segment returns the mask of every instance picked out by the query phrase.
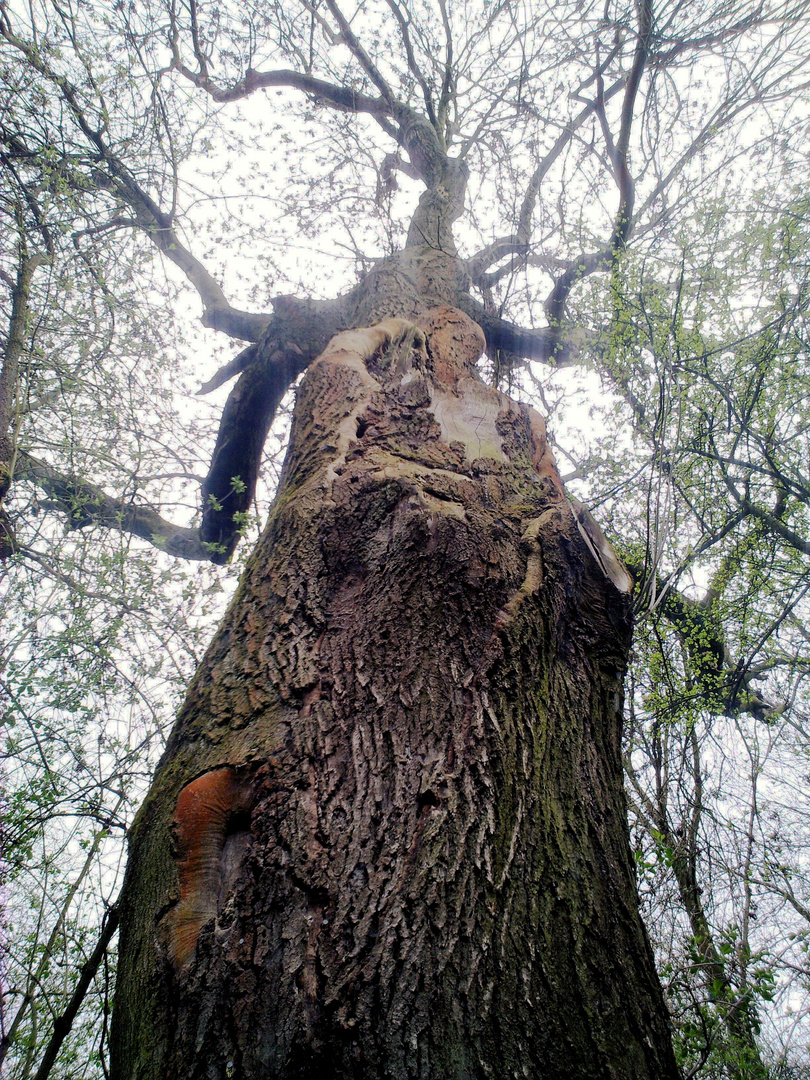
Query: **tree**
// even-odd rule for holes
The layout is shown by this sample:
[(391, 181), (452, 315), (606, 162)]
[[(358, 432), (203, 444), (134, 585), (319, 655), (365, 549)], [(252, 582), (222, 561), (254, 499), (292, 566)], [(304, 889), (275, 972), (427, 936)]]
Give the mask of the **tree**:
[[(521, 358), (560, 367), (590, 357), (637, 403), (614, 349), (628, 320), (620, 289), (631, 250), (652, 250), (743, 146), (753, 110), (769, 105), (774, 126), (787, 125), (803, 75), (803, 8), (659, 9), (526, 11), (510, 4), (461, 13), (388, 4), (350, 18), (330, 0), (295, 21), (275, 6), (240, 14), (193, 4), (95, 15), (58, 6), (24, 19), (4, 11), (3, 36), (31, 105), (9, 96), (3, 122), (4, 166), (14, 185), (6, 216), (19, 241), (1, 397), (7, 483), (36, 486), (75, 529), (113, 528), (182, 558), (226, 562), (246, 527), (268, 429), (286, 389), (305, 369), (280, 496), (223, 628), (199, 670), (136, 828), (124, 910), (115, 1067), (192, 1074), (300, 1075), (319, 1065), (338, 1074), (468, 1075), (544, 1068), (551, 1075), (674, 1075), (662, 1002), (637, 914), (622, 803), (618, 713), (628, 637), (630, 580), (585, 508), (565, 502), (539, 418), (476, 381), (469, 366), (485, 344), (495, 379), (510, 381)], [(119, 498), (75, 469), (24, 449), (22, 415), (85, 378), (87, 359), (75, 334), (76, 362), (49, 370), (30, 343), (27, 371), (20, 364), (37, 272), (87, 268), (80, 300), (153, 335), (131, 281), (130, 254), (144, 258), (136, 238), (120, 259), (120, 236), (144, 237), (198, 292), (206, 326), (249, 343), (207, 386), (239, 376), (223, 412), (197, 527), (177, 526), (130, 488)], [(289, 205), (304, 232), (352, 190), (365, 190), (389, 250), (334, 300), (279, 295), (270, 315), (235, 306), (183, 236), (184, 163), (200, 130), (219, 130), (199, 98), (229, 107), (278, 86), (293, 94), (302, 122), (322, 131)], [(507, 304), (530, 323), (538, 281), (547, 280), (544, 326), (526, 329), (504, 317)], [(705, 98), (694, 74), (696, 60), (725, 72)], [(4, 518), (5, 551), (14, 559), (30, 552)], [(108, 341), (136, 356), (141, 342), (117, 326)], [(488, 211), (493, 218), (477, 250), (458, 254)], [(347, 146), (367, 165), (350, 173)], [(699, 667), (712, 648), (695, 639)], [(568, 1008), (562, 989), (580, 988)]]
[[(717, 218), (706, 253), (683, 250), (673, 262), (673, 279), (666, 284), (647, 266), (627, 272), (622, 284), (625, 325), (614, 358), (617, 379), (633, 409), (638, 437), (649, 449), (648, 527), (627, 554), (641, 584), (626, 761), (640, 863), (654, 884), (654, 902), (668, 927), (667, 972), (672, 1004), (680, 1014), (685, 1062), (702, 1075), (763, 1075), (762, 1030), (769, 1002), (781, 995), (796, 995), (789, 1012), (800, 1015), (802, 957), (806, 941), (806, 909), (793, 884), (803, 876), (806, 806), (790, 792), (796, 761), (807, 753), (802, 616), (807, 583), (806, 536), (807, 493), (800, 464), (806, 457), (804, 419), (796, 404), (806, 397), (802, 361), (806, 344), (806, 214), (803, 196), (789, 187), (790, 169), (782, 178), (788, 198), (776, 204), (760, 194), (753, 227), (751, 208)], [(735, 301), (728, 274), (738, 278), (743, 265), (761, 282), (755, 305)], [(640, 473), (626, 461), (613, 475)], [(645, 375), (638, 363), (639, 347), (648, 352)], [(697, 278), (701, 290), (686, 290), (683, 282)], [(668, 887), (676, 890), (676, 904), (664, 902)]]

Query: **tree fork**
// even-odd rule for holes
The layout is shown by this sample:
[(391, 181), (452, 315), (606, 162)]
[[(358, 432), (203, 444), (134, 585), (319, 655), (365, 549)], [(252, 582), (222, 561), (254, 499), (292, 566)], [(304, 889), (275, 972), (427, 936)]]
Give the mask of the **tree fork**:
[(265, 441), (281, 400), (291, 384), (339, 331), (383, 319), (392, 308), (411, 318), (433, 304), (448, 303), (461, 309), (483, 329), (488, 347), (502, 348), (561, 366), (570, 361), (577, 348), (570, 342), (560, 342), (559, 332), (546, 328), (525, 330), (489, 313), (468, 292), (470, 281), (465, 264), (455, 256), (450, 227), (463, 202), (464, 170), (458, 165), (455, 189), (452, 184), (425, 192), (410, 232), (434, 232), (444, 237), (444, 245), (414, 244), (380, 261), (354, 289), (332, 300), (316, 301), (281, 295), (273, 300), (274, 314), (255, 343), (241, 352), (200, 389), (205, 394), (238, 373), (239, 377), (225, 404), (208, 474), (202, 486), (202, 519), (198, 540), (213, 563), (227, 563), (242, 536), (244, 520), (253, 502)]
[(410, 321), (394, 319), (335, 337), (301, 383), (279, 495), (222, 627), (196, 675), (133, 833), (122, 910), (120, 964), (112, 1039), (114, 1080), (337, 1078), (419, 1080), (535, 1076), (554, 1079), (676, 1080), (665, 1006), (638, 910), (626, 822), (620, 751), (622, 680), (630, 633), (630, 595), (606, 577), (607, 542), (595, 526), (586, 537), (563, 492), (539, 414), (480, 382), (473, 367), (484, 346), (483, 332), (461, 312), (444, 306)]

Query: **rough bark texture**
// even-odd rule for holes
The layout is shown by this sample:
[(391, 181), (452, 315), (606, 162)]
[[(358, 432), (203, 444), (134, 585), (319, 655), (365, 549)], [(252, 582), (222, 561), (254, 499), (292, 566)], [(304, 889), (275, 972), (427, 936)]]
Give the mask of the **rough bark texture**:
[(113, 1031), (114, 1080), (190, 1080), (535, 1078), (665, 1080), (676, 1076), (660, 989), (639, 915), (626, 827), (620, 756), (622, 678), (630, 632), (629, 597), (608, 578), (593, 554), (605, 538), (585, 535), (562, 491), (540, 416), (481, 383), (471, 370), (484, 338), (467, 316), (446, 308), (421, 316), (419, 329), (397, 320), (339, 335), (309, 370), (300, 389), (280, 494), (226, 618), (195, 679), (136, 827), (122, 916), (121, 961)]

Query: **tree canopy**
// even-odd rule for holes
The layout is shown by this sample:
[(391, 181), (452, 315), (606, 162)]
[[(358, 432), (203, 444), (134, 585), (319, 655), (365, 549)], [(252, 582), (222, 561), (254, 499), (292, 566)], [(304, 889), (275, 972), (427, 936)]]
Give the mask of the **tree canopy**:
[(102, 1075), (109, 995), (103, 949), (112, 933), (123, 840), (181, 693), (226, 602), (277, 478), (290, 387), (336, 331), (381, 317), (368, 299), (379, 267), (416, 244), (451, 257), (460, 305), (486, 332), (486, 376), (546, 413), (569, 488), (601, 521), (635, 578), (636, 645), (629, 683), (626, 758), (629, 803), (641, 888), (686, 1076), (805, 1076), (808, 1060), (807, 714), (808, 468), (808, 211), (806, 189), (810, 25), (806, 3), (640, 1), (633, 3), (406, 2), (259, 4), (158, 0), (117, 4), (44, 1), (0, 7), (0, 211), (3, 323), (0, 380), (0, 541), (4, 595), (4, 925), (3, 1040), (17, 1076), (41, 1076), (85, 964), (95, 979), (68, 1040), (56, 1046), (67, 1075)]

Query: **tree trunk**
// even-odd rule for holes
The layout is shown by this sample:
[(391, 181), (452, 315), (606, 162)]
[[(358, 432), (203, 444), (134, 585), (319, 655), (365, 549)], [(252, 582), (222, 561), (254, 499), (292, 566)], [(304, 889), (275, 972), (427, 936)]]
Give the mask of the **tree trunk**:
[(630, 633), (629, 579), (583, 508), (576, 515), (564, 496), (539, 415), (481, 383), (470, 368), (484, 346), (478, 327), (447, 306), (419, 318), (420, 329), (397, 320), (338, 335), (310, 368), (298, 395), (291, 442), (277, 500), (227, 616), (191, 687), (135, 830), (122, 917), (121, 955), (113, 1034), (114, 1080), (181, 1080), (538, 1078), (664, 1080), (677, 1077), (661, 992), (639, 915), (626, 826), (620, 755), (622, 679)]

